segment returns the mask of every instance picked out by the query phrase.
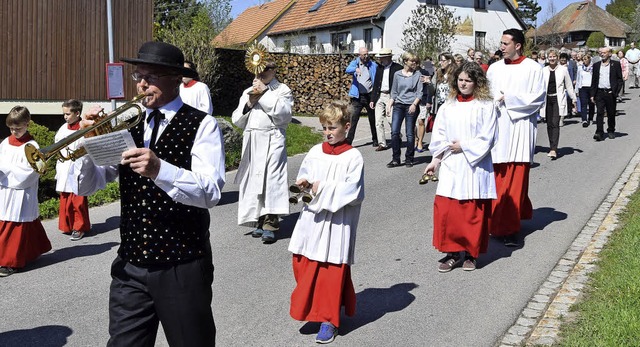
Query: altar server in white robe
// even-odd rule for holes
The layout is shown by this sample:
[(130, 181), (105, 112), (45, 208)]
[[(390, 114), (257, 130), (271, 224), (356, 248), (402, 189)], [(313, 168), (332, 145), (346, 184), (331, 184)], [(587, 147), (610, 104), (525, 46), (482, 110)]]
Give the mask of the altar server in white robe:
[(503, 32), (500, 45), (504, 59), (491, 64), (487, 73), (493, 97), (497, 103), (498, 131), (498, 140), (492, 151), (497, 192), (497, 200), (493, 200), (493, 209), (490, 221), (490, 233), (495, 236), (502, 237), (506, 246), (513, 247), (519, 246), (520, 219), (532, 219), (533, 207), (528, 196), (529, 172), (535, 149), (537, 130), (537, 117), (546, 97), (542, 67), (534, 61), (522, 55), (525, 37), (520, 29), (508, 29)]
[(210, 115), (212, 115), (213, 109), (210, 90), (207, 84), (199, 81), (199, 77), (196, 64), (190, 61), (185, 61), (184, 67), (193, 70), (196, 75), (195, 77), (183, 77), (180, 86), (180, 95), (183, 102), (193, 107)]
[(266, 65), (265, 70), (254, 79), (253, 86), (245, 90), (241, 96), (238, 108), (232, 113), (232, 122), (244, 130), (241, 162), (237, 171), (234, 183), (239, 184), (238, 224), (257, 226), (251, 236), (262, 239), (264, 243), (276, 242), (275, 234), (279, 229), (279, 215), (289, 215), (287, 170), (286, 129), (292, 118), (293, 98), (290, 88), (276, 79), (276, 63), (269, 61)]
[(497, 119), (496, 112), (487, 81), (481, 66), (474, 62), (467, 62), (460, 68), (455, 70), (451, 80), (449, 98), (439, 110), (434, 125), (429, 149), (434, 158), (425, 169), (425, 175), (434, 175), (436, 170), (440, 168), (438, 185), (434, 202), (434, 219), (433, 244), (436, 249), (447, 254), (440, 262), (438, 268), (439, 272), (448, 272), (462, 263), (463, 270), (470, 271), (475, 270), (478, 256), (487, 251), (489, 236), (488, 224), (491, 211), (491, 201), (496, 198), (496, 191), (491, 152), (497, 136)]
[(293, 253), (293, 269), (296, 285), (291, 297), (290, 315), (295, 319), (302, 321), (320, 322), (321, 326), (315, 340), (319, 343), (329, 343), (335, 338), (340, 324), (340, 310), (344, 306), (346, 315), (351, 316), (355, 314), (356, 295), (351, 278), (350, 268), (354, 261), (355, 242), (361, 204), (364, 198), (364, 165), (361, 153), (347, 142), (347, 134), (350, 127), (350, 115), (352, 111), (347, 102), (334, 101), (320, 113), (319, 117), (326, 137), (326, 141), (313, 147), (302, 162), (296, 181), (297, 185), (311, 189), (314, 199), (304, 206), (294, 229), (288, 249)]

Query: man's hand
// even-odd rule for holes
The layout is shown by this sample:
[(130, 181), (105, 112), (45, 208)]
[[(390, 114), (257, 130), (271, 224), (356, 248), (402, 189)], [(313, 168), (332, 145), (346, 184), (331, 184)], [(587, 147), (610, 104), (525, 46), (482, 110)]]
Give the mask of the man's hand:
[(372, 102), (370, 102), (369, 105), (370, 108), (373, 109), (375, 108), (375, 104)]
[(455, 140), (449, 145), (449, 150), (450, 148), (451, 152), (455, 154), (463, 152), (461, 147), (460, 142), (461, 141)]
[[(84, 129), (94, 125), (100, 118), (104, 113), (103, 108), (98, 105), (94, 105), (83, 115), (79, 124), (81, 129)], [(92, 137), (97, 135), (94, 130), (85, 134), (84, 137)]]
[(158, 175), (161, 163), (160, 159), (156, 156), (154, 152), (147, 148), (137, 148), (129, 150), (122, 153), (121, 165), (129, 165), (133, 171), (145, 177), (155, 179)]
[(265, 92), (268, 88), (260, 79), (257, 78), (253, 80), (253, 90), (256, 92), (261, 94)]

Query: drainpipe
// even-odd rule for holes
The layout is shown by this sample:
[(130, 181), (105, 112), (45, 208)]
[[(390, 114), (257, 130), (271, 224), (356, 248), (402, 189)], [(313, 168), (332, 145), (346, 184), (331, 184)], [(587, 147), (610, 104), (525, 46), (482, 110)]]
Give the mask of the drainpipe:
[(371, 24), (376, 27), (380, 29), (381, 33), (381, 48), (384, 47), (384, 39), (383, 41), (384, 35), (384, 28), (374, 23), (373, 18), (371, 18), (370, 21)]

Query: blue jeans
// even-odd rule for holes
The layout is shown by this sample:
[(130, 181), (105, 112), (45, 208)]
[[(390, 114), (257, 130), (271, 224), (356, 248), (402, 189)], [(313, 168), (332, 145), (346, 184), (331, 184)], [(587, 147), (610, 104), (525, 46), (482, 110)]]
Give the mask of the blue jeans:
[(581, 117), (583, 122), (589, 121), (593, 121), (594, 115), (595, 104), (590, 101), (590, 87), (579, 88), (579, 100), (581, 100)]
[[(412, 162), (414, 158), (414, 150), (415, 137), (414, 130), (416, 123), (417, 113), (409, 113), (410, 104), (399, 104), (397, 103), (393, 105), (391, 134), (392, 159), (400, 163), (401, 145), (400, 131), (403, 120), (405, 123), (405, 128), (407, 140), (406, 145), (407, 147), (404, 160)], [(420, 109), (417, 106), (416, 111)]]

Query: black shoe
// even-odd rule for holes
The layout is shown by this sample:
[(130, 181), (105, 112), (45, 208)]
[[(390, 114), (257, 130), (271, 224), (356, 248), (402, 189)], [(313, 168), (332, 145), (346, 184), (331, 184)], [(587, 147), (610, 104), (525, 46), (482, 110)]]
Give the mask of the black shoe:
[(615, 133), (613, 132), (608, 132), (608, 138), (611, 139), (615, 139)]
[(603, 141), (604, 139), (603, 134), (597, 133), (593, 136), (593, 139), (598, 142)]
[(372, 147), (378, 147), (379, 145), (379, 143), (377, 142), (373, 142), (372, 145)]
[(408, 169), (409, 168), (413, 167), (414, 163), (413, 160), (405, 160), (405, 165)]
[(589, 121), (583, 121), (582, 123), (582, 127), (586, 128), (587, 127), (589, 126)]
[(389, 168), (393, 168), (397, 167), (401, 165), (399, 161), (392, 160), (392, 161), (387, 164), (388, 169)]
[(504, 237), (504, 245), (507, 247), (519, 247), (520, 245), (517, 234), (513, 234)]

